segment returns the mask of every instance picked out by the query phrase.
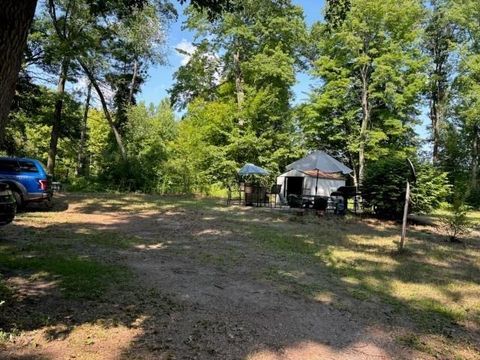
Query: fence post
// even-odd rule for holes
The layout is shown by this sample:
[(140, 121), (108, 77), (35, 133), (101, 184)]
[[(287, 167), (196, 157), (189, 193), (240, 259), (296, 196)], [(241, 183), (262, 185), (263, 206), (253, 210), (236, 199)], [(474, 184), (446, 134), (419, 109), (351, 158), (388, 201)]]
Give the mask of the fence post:
[(407, 221), (409, 204), (410, 192), (410, 184), (408, 180), (407, 179), (406, 189), (405, 202), (403, 218), (402, 227), (401, 239), (399, 245), (399, 251), (402, 251), (404, 247), (405, 240), (406, 234)]

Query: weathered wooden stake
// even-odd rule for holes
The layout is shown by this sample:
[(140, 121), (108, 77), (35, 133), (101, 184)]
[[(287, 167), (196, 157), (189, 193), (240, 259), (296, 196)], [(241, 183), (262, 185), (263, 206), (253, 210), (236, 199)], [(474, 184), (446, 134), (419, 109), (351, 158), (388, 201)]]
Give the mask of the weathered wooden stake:
[(404, 247), (405, 240), (407, 227), (407, 221), (409, 204), (410, 194), (410, 184), (408, 180), (407, 179), (406, 189), (405, 202), (403, 218), (402, 227), (401, 239), (399, 245), (399, 251), (402, 251)]

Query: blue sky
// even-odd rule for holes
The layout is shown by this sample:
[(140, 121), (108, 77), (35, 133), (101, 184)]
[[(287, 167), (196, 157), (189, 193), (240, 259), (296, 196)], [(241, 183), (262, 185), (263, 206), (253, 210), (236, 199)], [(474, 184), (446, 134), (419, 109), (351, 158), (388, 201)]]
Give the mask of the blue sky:
[[(185, 19), (182, 8), (177, 2), (177, 8), (179, 15), (178, 21), (171, 24), (168, 34), (167, 47), (168, 65), (158, 66), (152, 67), (149, 71), (149, 76), (146, 82), (142, 87), (142, 91), (138, 98), (143, 102), (158, 104), (163, 98), (168, 96), (167, 90), (170, 88), (173, 82), (173, 74), (181, 64), (183, 58), (175, 49), (179, 47), (187, 50), (193, 39), (193, 33), (182, 29), (182, 24)], [(293, 3), (303, 6), (306, 20), (309, 25), (321, 19), (324, 0), (293, 0)], [(294, 88), (295, 98), (295, 102), (300, 102), (305, 99), (312, 81), (307, 74), (298, 73), (297, 76), (297, 83)]]

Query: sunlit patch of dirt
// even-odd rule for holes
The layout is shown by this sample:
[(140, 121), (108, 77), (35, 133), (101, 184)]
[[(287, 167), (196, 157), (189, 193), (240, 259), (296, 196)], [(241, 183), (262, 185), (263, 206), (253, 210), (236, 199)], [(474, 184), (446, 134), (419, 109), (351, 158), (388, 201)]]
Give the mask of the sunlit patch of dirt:
[(18, 338), (14, 344), (10, 347), (8, 352), (0, 355), (7, 359), (11, 356), (11, 358), (20, 358), (25, 357), (55, 359), (109, 360), (110, 359), (119, 359), (122, 353), (130, 344), (134, 338), (140, 335), (142, 331), (139, 327), (135, 328), (129, 328), (121, 326), (106, 328), (101, 325), (95, 324), (84, 324), (73, 328), (70, 328), (65, 325), (58, 325), (54, 327), (47, 327), (40, 330), (31, 332), (24, 336)]
[(47, 280), (41, 279), (49, 274), (37, 274), (28, 278), (17, 276), (13, 276), (8, 279), (7, 284), (11, 287), (15, 289), (15, 296), (19, 301), (23, 300), (27, 298), (35, 298), (42, 297), (50, 293), (57, 288), (58, 282), (54, 280)]
[(338, 349), (328, 344), (324, 344), (311, 341), (307, 341), (279, 350), (260, 350), (247, 356), (246, 360), (303, 360), (307, 359), (312, 360), (334, 360), (338, 359), (351, 360), (390, 359), (389, 354), (379, 347), (371, 343), (363, 343), (361, 342), (353, 344), (345, 349)]
[(135, 246), (136, 249), (145, 250), (157, 250), (162, 249), (166, 247), (166, 244), (164, 243), (159, 243), (155, 244), (140, 244)]

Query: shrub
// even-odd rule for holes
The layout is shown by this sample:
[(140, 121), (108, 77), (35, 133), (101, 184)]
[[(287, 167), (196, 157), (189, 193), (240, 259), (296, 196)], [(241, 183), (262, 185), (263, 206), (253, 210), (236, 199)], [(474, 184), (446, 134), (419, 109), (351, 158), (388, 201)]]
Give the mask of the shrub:
[(467, 217), (467, 213), (469, 209), (460, 199), (456, 199), (450, 207), (449, 214), (442, 217), (442, 226), (446, 234), (451, 242), (459, 242), (461, 236), (466, 235), (470, 232), (471, 222)]
[(371, 163), (367, 167), (363, 184), (363, 194), (365, 206), (372, 208), (377, 216), (385, 218), (400, 218), (403, 213), (404, 205), (406, 182), (408, 178), (411, 182), (411, 204), (409, 208), (410, 212), (428, 213), (438, 206), (448, 195), (450, 191), (446, 173), (441, 172), (429, 164), (416, 164), (417, 181), (414, 185), (411, 176), (411, 171), (405, 158), (383, 158)]

